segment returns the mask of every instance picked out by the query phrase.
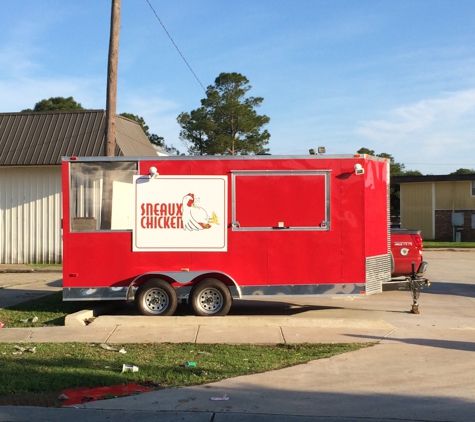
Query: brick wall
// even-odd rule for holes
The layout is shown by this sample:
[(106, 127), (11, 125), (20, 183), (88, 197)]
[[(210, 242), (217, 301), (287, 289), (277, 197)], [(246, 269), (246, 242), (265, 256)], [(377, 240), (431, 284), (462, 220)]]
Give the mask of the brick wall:
[[(452, 223), (452, 210), (435, 210), (435, 240), (442, 241), (454, 241), (454, 234)], [(472, 229), (472, 214), (475, 214), (475, 210), (456, 210), (453, 212), (459, 212), (464, 214), (464, 223), (463, 230), (457, 230), (463, 227), (456, 227), (456, 231), (461, 233), (461, 242), (475, 242), (475, 229)]]

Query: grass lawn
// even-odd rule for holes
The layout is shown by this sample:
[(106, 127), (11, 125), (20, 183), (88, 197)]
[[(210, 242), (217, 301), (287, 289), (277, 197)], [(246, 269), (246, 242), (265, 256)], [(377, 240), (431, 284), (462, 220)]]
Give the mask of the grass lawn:
[[(257, 345), (225, 345), (184, 343), (179, 344), (148, 343), (120, 345), (109, 345), (119, 350), (124, 347), (126, 353), (106, 350), (98, 344), (72, 343), (0, 343), (0, 405), (23, 405), (56, 406), (61, 404), (57, 399), (64, 389), (120, 385), (131, 382), (163, 388), (202, 384), (238, 376), (274, 370), (367, 347), (373, 344), (305, 344), (293, 345), (283, 344), (267, 346)], [(89, 307), (89, 302), (63, 302), (60, 292), (0, 310), (0, 320), (5, 324), (5, 328), (51, 325), (64, 325), (64, 315)], [(139, 368), (138, 372), (122, 372), (123, 364), (132, 364)], [(184, 367), (186, 361), (196, 362), (196, 367)], [(30, 320), (35, 316), (39, 319), (35, 324)], [(28, 322), (20, 321), (28, 317)]]
[(62, 268), (62, 264), (42, 264), (28, 263), (30, 264), (26, 264), (34, 269), (38, 269), (49, 268), (60, 269)]
[(425, 241), (423, 242), (424, 248), (475, 248), (475, 242), (443, 242), (429, 241)]
[[(106, 350), (98, 344), (68, 343), (53, 344), (49, 343), (27, 344), (0, 343), (0, 356), (2, 369), (0, 373), (0, 396), (28, 393), (41, 393), (79, 387), (110, 386), (133, 381), (139, 383), (153, 383), (159, 388), (195, 385), (247, 374), (251, 374), (278, 369), (359, 349), (369, 344), (307, 344), (293, 345), (283, 344), (268, 346), (253, 345), (175, 344), (150, 343), (140, 344), (128, 344), (124, 346), (125, 354)], [(133, 364), (139, 368), (138, 372), (122, 372), (123, 364)], [(19, 354), (18, 346), (34, 349)], [(196, 362), (196, 367), (184, 367), (187, 361)], [(123, 345), (116, 345), (116, 349), (121, 349)]]

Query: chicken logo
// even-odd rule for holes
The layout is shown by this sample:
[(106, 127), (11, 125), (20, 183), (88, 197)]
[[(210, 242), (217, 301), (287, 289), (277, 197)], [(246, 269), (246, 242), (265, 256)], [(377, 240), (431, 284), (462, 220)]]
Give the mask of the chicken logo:
[(214, 211), (210, 217), (205, 209), (196, 205), (195, 200), (194, 194), (190, 193), (183, 197), (182, 204), (183, 205), (182, 212), (182, 216), (183, 226), (184, 230), (196, 231), (211, 228), (211, 224), (215, 224), (218, 225), (218, 219)]

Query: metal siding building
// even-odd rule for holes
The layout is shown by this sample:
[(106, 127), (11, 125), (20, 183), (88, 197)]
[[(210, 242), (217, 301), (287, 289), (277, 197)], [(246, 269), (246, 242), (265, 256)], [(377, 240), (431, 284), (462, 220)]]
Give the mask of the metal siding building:
[(411, 184), (401, 184), (401, 207), (400, 211), (401, 215), (401, 227), (406, 228), (412, 228), (420, 230), (424, 239), (433, 239), (433, 230), (432, 191), (432, 183), (415, 183)]
[[(79, 111), (4, 113), (0, 114), (0, 263), (14, 264), (19, 263), (62, 263), (61, 215), (61, 156), (104, 156), (105, 110), (79, 110)], [(156, 152), (138, 123), (118, 115), (116, 124), (117, 134), (116, 156), (157, 156)]]
[(0, 263), (60, 263), (62, 254), (61, 229), (61, 171), (60, 166), (30, 167), (0, 168)]
[[(463, 174), (461, 175), (402, 176), (392, 177), (392, 184), (400, 184), (401, 200), (401, 227), (406, 228), (420, 229), (424, 239), (450, 241), (454, 240), (458, 231), (461, 241), (475, 241), (475, 174)], [(460, 214), (464, 225), (453, 226), (453, 214)]]

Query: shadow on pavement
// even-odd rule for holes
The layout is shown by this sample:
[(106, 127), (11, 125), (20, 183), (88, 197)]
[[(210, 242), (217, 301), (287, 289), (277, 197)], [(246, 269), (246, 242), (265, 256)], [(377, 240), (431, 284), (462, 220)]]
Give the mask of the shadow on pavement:
[[(289, 316), (296, 315), (310, 311), (328, 310), (335, 309), (345, 309), (341, 307), (339, 307), (304, 305), (287, 302), (261, 301), (244, 300), (240, 299), (234, 301), (228, 316)], [(126, 316), (140, 315), (133, 302), (124, 303), (122, 306), (115, 308), (113, 312), (106, 313), (109, 315), (128, 315)], [(190, 306), (186, 304), (179, 304), (174, 316), (192, 316), (193, 312)]]
[(425, 287), (422, 292), (425, 294), (438, 294), (468, 297), (475, 298), (475, 288), (473, 284), (458, 283), (446, 282), (448, 283), (440, 282), (433, 282), (430, 287)]
[[(384, 340), (387, 340), (407, 344), (422, 346), (440, 348), (451, 350), (457, 350), (464, 351), (475, 352), (475, 342), (464, 341), (448, 340), (431, 339), (417, 338), (396, 338), (391, 337)], [(374, 339), (375, 341), (379, 341), (382, 339), (379, 337), (364, 335), (366, 336), (348, 334), (348, 337), (355, 338), (370, 339)]]
[[(289, 376), (286, 383), (284, 379), (276, 379), (277, 385), (273, 387), (240, 381), (226, 380), (205, 386), (163, 390), (134, 396), (90, 402), (75, 408), (26, 408), (7, 406), (0, 406), (0, 420), (30, 420), (33, 411), (37, 420), (64, 421), (97, 421), (118, 419), (123, 420), (159, 421), (169, 422), (178, 420), (194, 422), (203, 421), (227, 422), (250, 421), (269, 422), (318, 421), (322, 422), (389, 421), (436, 421), (455, 422), (473, 420), (473, 403), (468, 394), (459, 398), (431, 394), (427, 380), (420, 385), (408, 384), (406, 393), (400, 392), (404, 385), (400, 375), (392, 374), (388, 367), (387, 375), (388, 383), (401, 381), (393, 393), (387, 392), (388, 388), (381, 377), (371, 383), (366, 380), (361, 380), (359, 393), (353, 392), (355, 385), (343, 386), (345, 381), (340, 381), (336, 387), (329, 386), (327, 392), (322, 380), (315, 379), (317, 388), (298, 384), (299, 377)], [(216, 402), (210, 401), (210, 397), (224, 395), (230, 396), (228, 401)], [(378, 382), (382, 391), (377, 394)], [(212, 413), (204, 418), (205, 411)]]
[(46, 283), (47, 286), (52, 287), (62, 288), (62, 278), (59, 278), (59, 279)]
[[(193, 420), (186, 418), (204, 412), (213, 412), (214, 417), (210, 420), (235, 422), (242, 421), (326, 421), (407, 421), (471, 421), (473, 413), (473, 402), (459, 398), (426, 395), (422, 392), (413, 393), (417, 387), (409, 388), (407, 394), (373, 393), (375, 384), (369, 387), (363, 382), (362, 393), (347, 393), (343, 390), (338, 392), (326, 391), (324, 386), (316, 389), (306, 388), (300, 385), (291, 386), (298, 379), (291, 377), (288, 383), (274, 388), (240, 382), (236, 385), (226, 382), (203, 387), (167, 390), (143, 394), (136, 400), (130, 397), (87, 404), (86, 408), (109, 409), (123, 409), (128, 411), (153, 410), (157, 412), (178, 411), (184, 418), (174, 420)], [(224, 393), (229, 396), (229, 401), (221, 402), (210, 402), (210, 397)], [(383, 391), (387, 388), (381, 385)], [(142, 402), (141, 397), (147, 401)]]

